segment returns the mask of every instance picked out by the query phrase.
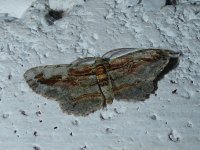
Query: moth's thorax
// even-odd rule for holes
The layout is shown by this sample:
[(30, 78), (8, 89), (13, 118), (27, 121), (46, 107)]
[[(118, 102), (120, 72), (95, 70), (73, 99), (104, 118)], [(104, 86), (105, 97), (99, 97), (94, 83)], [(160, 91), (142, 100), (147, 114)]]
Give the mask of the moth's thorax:
[(96, 66), (96, 75), (98, 82), (101, 86), (104, 86), (109, 84), (108, 81), (109, 83), (109, 78), (108, 78), (106, 69), (104, 65), (102, 64), (100, 64)]
[(105, 60), (98, 57), (97, 57), (95, 61), (95, 69), (96, 75), (98, 82), (101, 86), (104, 86), (109, 84), (109, 78), (107, 74), (107, 67), (108, 61)]

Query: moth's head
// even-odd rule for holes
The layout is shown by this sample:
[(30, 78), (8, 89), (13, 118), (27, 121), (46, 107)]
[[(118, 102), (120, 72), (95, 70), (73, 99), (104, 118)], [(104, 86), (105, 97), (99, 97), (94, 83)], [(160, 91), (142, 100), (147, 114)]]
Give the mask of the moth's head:
[(95, 66), (102, 64), (104, 64), (102, 65), (108, 64), (109, 59), (105, 59), (100, 57), (96, 57), (95, 60)]
[(167, 56), (171, 58), (179, 58), (182, 54), (182, 52), (173, 51), (169, 50), (163, 50), (165, 51), (160, 51), (161, 53), (161, 55)]

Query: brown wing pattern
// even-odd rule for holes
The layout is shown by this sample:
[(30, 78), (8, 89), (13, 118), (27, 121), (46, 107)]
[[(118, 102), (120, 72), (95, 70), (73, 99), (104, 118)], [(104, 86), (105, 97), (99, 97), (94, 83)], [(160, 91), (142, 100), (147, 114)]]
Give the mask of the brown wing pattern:
[(25, 78), (30, 87), (37, 93), (42, 95), (48, 98), (52, 98), (59, 102), (61, 107), (64, 112), (71, 113), (77, 115), (86, 115), (102, 107), (102, 96), (99, 90), (95, 74), (93, 74), (93, 67), (90, 65), (82, 65), (78, 67), (74, 67), (70, 65), (50, 65), (46, 66), (42, 66), (33, 68), (27, 71), (24, 75)]
[(149, 97), (150, 94), (154, 92), (157, 88), (157, 82), (160, 78), (161, 77), (175, 66), (178, 62), (178, 57), (179, 53), (173, 52), (174, 51), (155, 49), (144, 49), (146, 50), (141, 50), (134, 52), (121, 56), (110, 61), (110, 67), (109, 74), (111, 78), (113, 89), (114, 97), (119, 100), (143, 100)]

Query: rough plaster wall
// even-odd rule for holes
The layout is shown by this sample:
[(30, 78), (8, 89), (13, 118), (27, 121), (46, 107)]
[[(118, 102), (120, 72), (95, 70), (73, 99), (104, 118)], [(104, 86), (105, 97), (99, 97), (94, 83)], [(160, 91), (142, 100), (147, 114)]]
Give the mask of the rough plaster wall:
[[(117, 0), (97, 0), (75, 1), (71, 8), (68, 8), (63, 19), (56, 21), (54, 25), (48, 26), (44, 19), (44, 15), (48, 12), (47, 7), (48, 3), (40, 0), (33, 3), (31, 7), (25, 12), (21, 18), (13, 21), (0, 21), (0, 28), (0, 115), (0, 149), (5, 150), (56, 150), (117, 150), (162, 149), (166, 150), (177, 149), (186, 149), (197, 150), (200, 146), (200, 82), (200, 69), (199, 65), (200, 59), (200, 6), (197, 2), (196, 5), (184, 1), (175, 7), (171, 5), (159, 8), (164, 4), (149, 5), (143, 0), (139, 5), (137, 0), (133, 1)], [(63, 114), (59, 107), (58, 103), (49, 100), (33, 92), (26, 83), (23, 77), (23, 73), (29, 68), (41, 65), (69, 63), (80, 57), (101, 55), (110, 50), (122, 47), (135, 47), (142, 48), (157, 47), (175, 50), (183, 53), (179, 66), (164, 77), (159, 83), (157, 92), (144, 102), (135, 103), (115, 102), (104, 110), (100, 110), (86, 117), (76, 117), (72, 115)]]

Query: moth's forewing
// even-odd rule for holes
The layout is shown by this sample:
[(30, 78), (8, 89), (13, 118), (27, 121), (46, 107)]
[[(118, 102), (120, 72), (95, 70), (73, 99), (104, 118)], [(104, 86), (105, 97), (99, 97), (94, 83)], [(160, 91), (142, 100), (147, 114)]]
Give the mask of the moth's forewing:
[(171, 51), (167, 50), (153, 49), (143, 49), (145, 50), (140, 50), (135, 52), (129, 53), (119, 57), (110, 60), (110, 68), (109, 72), (108, 72), (111, 78), (113, 89), (114, 96), (116, 99), (123, 100), (143, 100), (149, 97), (150, 94), (154, 92), (157, 88), (157, 83), (158, 79), (166, 73), (165, 71), (166, 67), (169, 71), (171, 69), (177, 64), (178, 60), (178, 53)]
[(83, 64), (78, 66), (68, 65), (52, 65), (37, 67), (31, 69), (27, 71), (24, 75), (25, 78), (30, 87), (37, 93), (42, 95), (48, 98), (52, 98), (59, 102), (62, 110), (70, 114), (81, 115), (86, 115), (96, 110), (101, 108), (102, 104), (102, 96), (99, 90), (96, 78), (92, 71), (93, 67), (91, 65), (87, 65)]
[[(50, 65), (46, 66), (41, 66), (29, 69), (29, 70), (25, 72), (24, 77), (27, 82), (32, 89), (37, 93), (42, 95), (48, 98), (58, 98), (62, 97), (63, 93), (65, 95), (68, 95), (67, 91), (62, 91), (61, 87), (57, 86), (54, 86), (54, 83), (55, 84), (59, 81), (67, 74), (69, 68), (68, 66), (70, 65)], [(55, 90), (54, 91), (54, 92), (51, 91)]]

